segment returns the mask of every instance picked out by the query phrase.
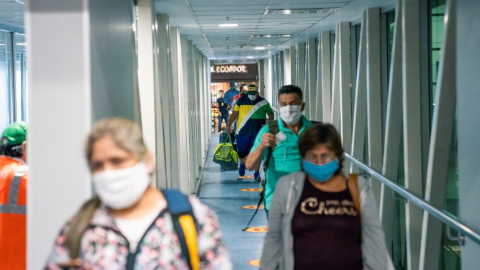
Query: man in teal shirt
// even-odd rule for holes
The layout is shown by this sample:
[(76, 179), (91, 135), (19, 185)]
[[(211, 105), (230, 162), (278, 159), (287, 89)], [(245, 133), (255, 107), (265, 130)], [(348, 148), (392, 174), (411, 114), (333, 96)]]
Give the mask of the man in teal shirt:
[(254, 144), (246, 161), (246, 166), (248, 170), (255, 170), (259, 168), (262, 161), (267, 159), (268, 149), (269, 147), (273, 148), (266, 175), (265, 198), (265, 208), (268, 214), (269, 207), (277, 184), (279, 179), (288, 174), (301, 170), (301, 158), (298, 149), (297, 142), (300, 135), (306, 128), (311, 126), (312, 124), (302, 113), (305, 107), (302, 90), (298, 87), (293, 85), (288, 85), (283, 87), (279, 90), (278, 99), (280, 106), (280, 118), (278, 121), (279, 134), (275, 135), (268, 133), (268, 126), (264, 126), (259, 132), (255, 140)]

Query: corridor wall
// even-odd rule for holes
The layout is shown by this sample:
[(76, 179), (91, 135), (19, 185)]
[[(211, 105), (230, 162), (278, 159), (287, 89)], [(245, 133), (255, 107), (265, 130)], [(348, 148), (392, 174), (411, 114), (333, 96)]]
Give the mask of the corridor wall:
[[(151, 145), (155, 145), (156, 175), (155, 182), (158, 187), (178, 188), (186, 193), (196, 193), (200, 173), (206, 157), (209, 141), (211, 117), (208, 109), (211, 102), (211, 98), (208, 91), (210, 79), (208, 71), (209, 61), (186, 36), (182, 35), (180, 29), (170, 26), (168, 15), (156, 13), (161, 11), (161, 7), (155, 7), (155, 3), (150, 0), (139, 1), (138, 26), (139, 33), (145, 32), (139, 38), (139, 44), (146, 44), (144, 48), (139, 54), (139, 70), (151, 71), (153, 76), (140, 76), (140, 93), (146, 93), (141, 101), (143, 129)], [(148, 22), (143, 25), (139, 24), (145, 20), (152, 24), (148, 30)], [(142, 5), (150, 7), (147, 11), (142, 10)], [(153, 67), (151, 59), (153, 51)], [(154, 102), (152, 106), (152, 94)]]

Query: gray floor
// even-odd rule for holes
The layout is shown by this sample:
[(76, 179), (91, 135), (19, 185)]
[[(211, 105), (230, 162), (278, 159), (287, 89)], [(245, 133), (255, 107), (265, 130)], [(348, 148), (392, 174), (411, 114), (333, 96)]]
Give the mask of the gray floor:
[[(242, 206), (249, 205), (257, 205), (259, 197), (259, 192), (246, 192), (240, 191), (240, 189), (253, 188), (260, 188), (260, 183), (255, 181), (251, 178), (239, 179), (238, 171), (231, 171), (221, 172), (219, 165), (213, 162), (213, 153), (219, 141), (219, 133), (214, 133), (212, 136), (206, 163), (203, 172), (198, 196), (201, 200), (215, 211), (218, 216), (223, 237), (228, 249), (232, 261), (236, 270), (251, 269), (257, 269), (257, 267), (248, 265), (249, 261), (261, 259), (260, 258), (265, 233), (243, 232), (242, 229), (246, 226), (254, 211), (249, 209), (242, 209)], [(260, 209), (250, 227), (266, 227), (267, 223), (265, 211)], [(253, 176), (253, 172), (246, 171), (246, 176)]]

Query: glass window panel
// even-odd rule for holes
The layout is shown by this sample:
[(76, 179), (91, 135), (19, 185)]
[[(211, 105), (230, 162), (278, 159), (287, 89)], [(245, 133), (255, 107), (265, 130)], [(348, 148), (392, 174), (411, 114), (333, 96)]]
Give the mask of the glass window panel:
[[(390, 11), (392, 12), (387, 13), (387, 32), (388, 30), (387, 37), (387, 46), (388, 50), (387, 57), (387, 64), (388, 74), (390, 73), (391, 65), (392, 54), (393, 44), (394, 33), (395, 23), (395, 11)], [(388, 77), (389, 81), (390, 77)]]
[(11, 109), (11, 83), (12, 71), (11, 57), (12, 53), (11, 51), (12, 45), (11, 36), (10, 32), (0, 31), (0, 130), (3, 131), (6, 127), (12, 120), (13, 115)]
[[(440, 65), (440, 59), (444, 30), (445, 0), (430, 0), (429, 3), (430, 41), (430, 72), (431, 104), (430, 108), (433, 116), (433, 110), (435, 106), (435, 99), (437, 83), (437, 78)], [(457, 150), (457, 141), (456, 122), (455, 120), (449, 159), (448, 174), (444, 209), (453, 215), (458, 216), (458, 173)], [(446, 230), (449, 229), (444, 225), (442, 238), (442, 242), (440, 262), (440, 270), (457, 270), (461, 269), (460, 264), (460, 259), (461, 255), (459, 243), (448, 239)]]
[[(393, 232), (394, 230), (393, 241), (393, 257), (392, 259), (396, 269), (398, 270), (403, 269), (401, 270), (407, 269), (406, 236), (406, 220), (405, 201), (402, 199), (396, 199), (394, 207), (394, 225)], [(403, 130), (402, 130), (400, 142), (400, 147), (397, 179), (397, 183), (403, 187), (405, 183), (404, 149), (403, 134)]]
[(21, 34), (14, 34), (15, 46), (15, 88), (16, 98), (15, 102), (17, 111), (16, 114), (17, 118), (16, 121), (27, 121), (27, 83), (26, 57), (26, 50), (25, 35)]

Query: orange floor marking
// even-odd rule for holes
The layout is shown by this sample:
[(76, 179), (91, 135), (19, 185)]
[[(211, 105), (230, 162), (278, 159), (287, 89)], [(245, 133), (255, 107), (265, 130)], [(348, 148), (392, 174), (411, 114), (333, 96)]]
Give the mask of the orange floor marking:
[(252, 179), (255, 177), (252, 175), (247, 175), (245, 176), (239, 176), (238, 179), (250, 179), (248, 178)]
[[(246, 205), (241, 207), (244, 209), (257, 209), (257, 205)], [(264, 209), (264, 205), (260, 205), (258, 209)]]
[(269, 232), (268, 231), (268, 227), (251, 227), (247, 229), (246, 232), (261, 233)]
[(256, 259), (256, 260), (249, 261), (248, 264), (248, 265), (255, 266), (260, 266), (260, 259)]
[(260, 188), (248, 188), (246, 189), (240, 189), (240, 191), (249, 192), (256, 192), (264, 190)]

